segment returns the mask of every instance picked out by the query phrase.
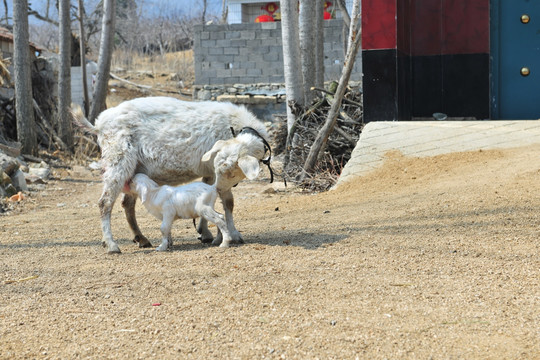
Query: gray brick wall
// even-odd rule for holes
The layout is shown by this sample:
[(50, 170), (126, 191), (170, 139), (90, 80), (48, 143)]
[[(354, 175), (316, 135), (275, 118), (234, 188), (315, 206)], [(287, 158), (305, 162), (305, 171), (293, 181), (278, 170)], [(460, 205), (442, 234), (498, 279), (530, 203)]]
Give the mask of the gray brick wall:
[[(278, 21), (273, 23), (261, 23), (196, 26), (194, 33), (195, 71), (195, 84), (202, 85), (210, 84), (215, 85), (231, 84), (278, 83), (284, 83), (281, 29), (281, 25)], [(338, 80), (342, 69), (344, 56), (343, 51), (342, 20), (330, 20), (325, 22), (325, 80)], [(355, 68), (350, 80), (357, 81), (361, 80), (361, 57), (357, 56)]]

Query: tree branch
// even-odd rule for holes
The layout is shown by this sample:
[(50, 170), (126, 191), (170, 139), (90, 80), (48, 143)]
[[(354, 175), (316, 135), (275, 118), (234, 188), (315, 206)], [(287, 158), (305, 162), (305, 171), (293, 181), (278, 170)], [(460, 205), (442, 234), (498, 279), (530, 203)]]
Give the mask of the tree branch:
[(40, 15), (37, 11), (29, 9), (28, 14), (33, 16), (40, 20), (50, 23), (56, 26), (59, 26), (59, 23), (56, 21), (47, 17)]

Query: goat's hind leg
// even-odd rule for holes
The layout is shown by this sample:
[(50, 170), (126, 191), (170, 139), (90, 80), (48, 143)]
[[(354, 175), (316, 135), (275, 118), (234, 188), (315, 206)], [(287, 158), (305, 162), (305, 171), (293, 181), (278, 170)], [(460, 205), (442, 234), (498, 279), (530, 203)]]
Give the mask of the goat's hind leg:
[(197, 227), (197, 231), (201, 236), (198, 238), (200, 239), (202, 243), (212, 243), (212, 242), (214, 238), (208, 227), (208, 221), (205, 219), (201, 217), (199, 223)]
[(148, 239), (144, 236), (138, 226), (135, 214), (135, 206), (137, 197), (129, 194), (124, 194), (122, 205), (124, 209), (127, 221), (131, 229), (134, 234), (133, 242), (138, 243), (139, 248), (148, 248), (153, 246)]
[(117, 254), (121, 253), (117, 242), (113, 240), (111, 225), (111, 214), (114, 203), (120, 192), (120, 187), (106, 182), (104, 186), (103, 192), (100, 198), (99, 203), (102, 227), (103, 238), (102, 242), (103, 246), (108, 248), (108, 254)]
[(210, 206), (205, 206), (201, 213), (201, 217), (206, 219), (212, 222), (217, 226), (220, 231), (221, 236), (223, 240), (218, 242), (218, 237), (211, 243), (214, 245), (218, 245), (221, 247), (229, 247), (232, 240), (228, 230), (226, 222), (223, 215), (217, 212)]
[[(212, 243), (214, 239), (214, 238), (208, 227), (208, 222), (205, 218), (201, 217), (198, 225), (196, 228), (197, 232), (201, 235), (199, 238), (200, 239), (202, 243)], [(214, 180), (212, 178), (208, 177), (203, 177), (203, 182), (207, 184), (212, 184)]]
[[(108, 151), (104, 152), (104, 156), (102, 157), (102, 161), (105, 165), (105, 170), (103, 174), (103, 181), (104, 185), (103, 192), (99, 201), (99, 205), (101, 217), (103, 237), (103, 244), (108, 247), (108, 253), (121, 253), (117, 242), (113, 239), (111, 227), (111, 214), (113, 206), (123, 187), (133, 174), (135, 169), (136, 161), (132, 160), (137, 157), (131, 153), (134, 149), (128, 140), (124, 143), (118, 143)], [(122, 153), (122, 156), (117, 155)]]

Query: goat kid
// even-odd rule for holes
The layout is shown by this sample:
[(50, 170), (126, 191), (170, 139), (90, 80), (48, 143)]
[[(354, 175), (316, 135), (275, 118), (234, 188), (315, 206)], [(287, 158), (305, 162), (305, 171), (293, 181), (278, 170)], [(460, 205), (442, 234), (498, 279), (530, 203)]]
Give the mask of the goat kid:
[(160, 186), (146, 175), (138, 173), (126, 185), (127, 191), (139, 197), (142, 203), (149, 213), (163, 221), (160, 228), (162, 235), (162, 243), (155, 249), (158, 251), (164, 251), (172, 248), (173, 243), (171, 235), (171, 230), (173, 222), (177, 219), (195, 219), (199, 217), (216, 224), (222, 235), (222, 241), (220, 247), (228, 247), (231, 241), (231, 238), (223, 215), (215, 211), (214, 206), (218, 193), (215, 185), (209, 185), (202, 182), (197, 182), (175, 187), (165, 185)]
[[(233, 242), (243, 242), (242, 237), (235, 227), (232, 215), (234, 204), (231, 188), (247, 176), (241, 169), (242, 164), (254, 162), (243, 158), (250, 156), (259, 162), (264, 160), (268, 136), (264, 124), (244, 108), (229, 103), (209, 102), (188, 102), (166, 97), (150, 97), (130, 100), (104, 111), (98, 116), (95, 126), (86, 120), (80, 108), (73, 110), (74, 123), (97, 135), (102, 154), (101, 162), (103, 170), (103, 191), (99, 201), (104, 246), (108, 247), (108, 253), (121, 253), (117, 243), (113, 238), (111, 227), (111, 214), (112, 208), (125, 183), (137, 173), (145, 174), (159, 184), (177, 185), (202, 177), (205, 183), (213, 183), (215, 179), (215, 163), (219, 162), (225, 175), (218, 193), (223, 203), (227, 226)], [(134, 241), (141, 247), (148, 247), (152, 246), (138, 226), (135, 215), (136, 197), (129, 193), (124, 195), (122, 203), (128, 223), (135, 236)], [(204, 243), (213, 241), (213, 236), (208, 229), (206, 220), (201, 219), (198, 230)], [(232, 139), (231, 128), (237, 133), (247, 127), (254, 129), (258, 135), (243, 133)], [(203, 158), (204, 154), (211, 150), (211, 154)]]

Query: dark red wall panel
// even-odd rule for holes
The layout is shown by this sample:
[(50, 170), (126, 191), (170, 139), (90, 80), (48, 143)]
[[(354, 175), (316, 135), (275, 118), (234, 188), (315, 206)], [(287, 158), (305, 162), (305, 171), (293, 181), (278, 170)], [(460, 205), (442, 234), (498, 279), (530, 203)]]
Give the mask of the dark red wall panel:
[(443, 28), (442, 54), (461, 54), (484, 53), (489, 53), (489, 32), (490, 28), (489, 17), (489, 0), (444, 0), (442, 12), (443, 16), (442, 22)]
[(434, 112), (444, 112), (450, 117), (474, 117), (480, 119), (488, 118), (490, 106), (489, 98), (490, 0), (362, 0), (362, 20), (364, 100), (364, 121), (383, 120), (402, 120), (417, 117), (431, 117)]
[(411, 49), (412, 55), (440, 55), (442, 46), (442, 22), (442, 0), (435, 1), (431, 0), (413, 0), (410, 8), (411, 14), (410, 16), (411, 20)]
[(396, 0), (362, 0), (362, 47), (364, 50), (387, 49), (396, 49)]
[(422, 56), (429, 55), (489, 53), (489, 0), (411, 0), (411, 11), (410, 18), (412, 50), (412, 55)]

